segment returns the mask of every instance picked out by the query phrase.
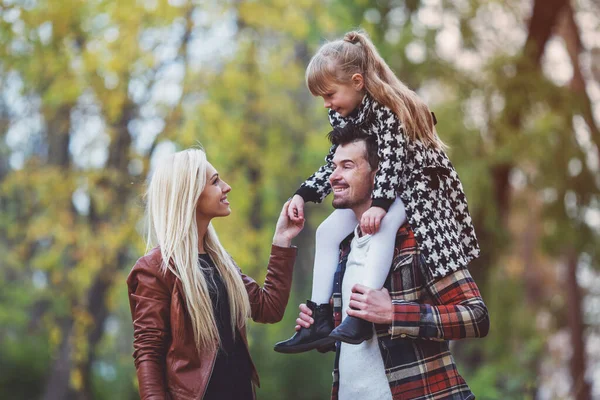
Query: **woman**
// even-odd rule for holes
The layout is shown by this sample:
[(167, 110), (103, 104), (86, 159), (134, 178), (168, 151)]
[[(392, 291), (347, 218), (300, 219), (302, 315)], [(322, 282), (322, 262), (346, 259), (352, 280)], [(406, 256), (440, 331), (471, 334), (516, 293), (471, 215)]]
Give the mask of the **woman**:
[(287, 216), (288, 201), (284, 206), (277, 222), (266, 278), (262, 288), (251, 278), (242, 273), (220, 243), (211, 222), (212, 218), (228, 216), (231, 212), (227, 196), (231, 189), (207, 160), (203, 150), (191, 149), (174, 154), (157, 165), (147, 190), (148, 248), (153, 242), (158, 245), (137, 261), (127, 280), (134, 331), (134, 355), (141, 399), (254, 399), (254, 384), (259, 385), (258, 376), (248, 351), (245, 327), (247, 317), (251, 316), (256, 322), (273, 323), (281, 320), (289, 297), (296, 248), (290, 247), (291, 241), (302, 229), (304, 222), (292, 223)]

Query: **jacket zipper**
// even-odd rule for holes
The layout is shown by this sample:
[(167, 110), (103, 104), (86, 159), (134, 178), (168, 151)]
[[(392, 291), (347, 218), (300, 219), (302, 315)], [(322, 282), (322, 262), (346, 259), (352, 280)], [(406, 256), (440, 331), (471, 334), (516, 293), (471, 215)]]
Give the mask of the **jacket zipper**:
[[(249, 349), (248, 345), (241, 339), (241, 335), (239, 331), (240, 330), (236, 330), (237, 334), (240, 335), (239, 338), (243, 342), (249, 362), (255, 371), (255, 366), (253, 361), (252, 360)], [(253, 391), (253, 398), (254, 400), (256, 399), (255, 386), (253, 382), (251, 382), (251, 384)]]
[(217, 348), (217, 353), (215, 353), (215, 357), (213, 359), (209, 376), (205, 386), (203, 390), (203, 392), (200, 398), (200, 400), (202, 400), (204, 397), (209, 383), (211, 378), (214, 371), (214, 368), (218, 354), (218, 350)]

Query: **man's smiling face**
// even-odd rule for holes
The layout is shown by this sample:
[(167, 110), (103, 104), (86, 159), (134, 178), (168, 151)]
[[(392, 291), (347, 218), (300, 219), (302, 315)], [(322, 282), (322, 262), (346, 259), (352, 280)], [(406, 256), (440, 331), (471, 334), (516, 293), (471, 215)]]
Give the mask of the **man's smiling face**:
[(376, 170), (372, 170), (366, 158), (366, 143), (362, 140), (338, 146), (332, 161), (334, 170), (329, 179), (331, 185), (333, 190), (334, 198), (332, 203), (335, 208), (348, 208), (356, 211), (363, 208), (365, 209), (369, 207), (371, 203), (371, 196)]

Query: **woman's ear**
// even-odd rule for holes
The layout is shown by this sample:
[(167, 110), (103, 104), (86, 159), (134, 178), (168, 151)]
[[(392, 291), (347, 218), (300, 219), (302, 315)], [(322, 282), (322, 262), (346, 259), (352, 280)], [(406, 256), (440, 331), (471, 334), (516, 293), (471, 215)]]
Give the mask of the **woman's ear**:
[(352, 75), (351, 80), (353, 87), (358, 91), (363, 90), (364, 86), (364, 79), (361, 73), (356, 73)]

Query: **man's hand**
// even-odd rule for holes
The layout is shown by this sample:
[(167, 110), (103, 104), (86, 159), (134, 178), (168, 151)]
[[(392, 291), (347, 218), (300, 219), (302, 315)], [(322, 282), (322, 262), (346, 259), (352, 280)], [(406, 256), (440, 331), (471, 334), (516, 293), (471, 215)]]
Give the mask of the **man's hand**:
[(360, 226), (361, 231), (365, 234), (375, 234), (379, 230), (383, 217), (386, 215), (387, 211), (380, 207), (374, 206), (365, 211), (362, 216)]
[(296, 320), (296, 324), (295, 328), (297, 332), (299, 330), (303, 327), (304, 328), (310, 328), (313, 322), (314, 324), (314, 320), (311, 316), (312, 312), (305, 303), (303, 303), (299, 305), (299, 307), (300, 311), (299, 316)]
[[(296, 320), (295, 330), (298, 331), (302, 328), (309, 328), (314, 323), (314, 319), (311, 317), (312, 311), (303, 303), (299, 305), (300, 311), (299, 316)], [(333, 345), (328, 346), (320, 347), (315, 350), (321, 353), (326, 353), (330, 351), (336, 351)]]
[(294, 195), (291, 200), (290, 205), (288, 209), (288, 216), (291, 221), (295, 223), (304, 222), (304, 199), (299, 195)]
[(393, 308), (391, 298), (387, 289), (383, 288), (378, 290), (370, 288), (360, 284), (355, 284), (352, 289), (352, 293), (350, 297), (349, 308), (346, 313), (350, 316), (357, 317), (376, 324), (391, 324), (393, 319)]
[(273, 244), (282, 247), (289, 247), (291, 244), (291, 240), (298, 235), (303, 228), (304, 224), (304, 217), (298, 221), (292, 221), (288, 216), (289, 207), (291, 200), (288, 200), (283, 207), (277, 222), (273, 240)]

